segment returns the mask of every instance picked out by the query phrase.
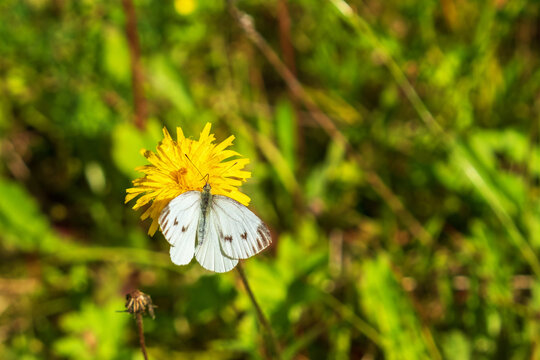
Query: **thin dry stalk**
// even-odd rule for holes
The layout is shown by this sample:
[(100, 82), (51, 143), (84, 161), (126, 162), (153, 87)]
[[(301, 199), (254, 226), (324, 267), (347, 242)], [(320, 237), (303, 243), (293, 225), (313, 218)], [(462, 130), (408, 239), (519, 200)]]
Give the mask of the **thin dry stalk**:
[(126, 302), (124, 311), (134, 315), (138, 331), (138, 334), (141, 351), (145, 360), (148, 360), (148, 357), (146, 349), (142, 316), (146, 311), (154, 319), (154, 308), (156, 307), (152, 302), (151, 297), (137, 289), (132, 291), (126, 295)]
[[(295, 77), (297, 73), (295, 61), (295, 52), (291, 38), (291, 18), (288, 4), (288, 0), (278, 0), (276, 9), (279, 27), (279, 35), (281, 52), (285, 63), (288, 68)], [(289, 98), (295, 114), (296, 146), (295, 150), (299, 155), (298, 160), (303, 159), (304, 147), (304, 139), (301, 135), (299, 122), (300, 116), (299, 117), (298, 100), (289, 89)], [(296, 165), (300, 167), (301, 163)]]
[(140, 345), (141, 351), (145, 360), (148, 360), (148, 357), (146, 349), (144, 333), (143, 329), (143, 325), (142, 314), (137, 312), (136, 316), (136, 320)]
[(251, 17), (238, 9), (235, 5), (233, 0), (226, 0), (229, 6), (229, 10), (247, 36), (252, 42), (257, 47), (286, 83), (292, 94), (304, 105), (318, 125), (326, 131), (333, 141), (342, 146), (347, 152), (348, 156), (361, 166), (366, 174), (366, 180), (375, 191), (387, 204), (407, 228), (410, 233), (424, 245), (430, 244), (433, 240), (431, 235), (411, 213), (406, 209), (401, 201), (386, 185), (380, 177), (372, 170), (366, 168), (361, 159), (348, 140), (338, 128), (332, 120), (328, 117), (310, 97), (302, 85), (260, 34), (256, 31)]
[(135, 8), (132, 0), (122, 0), (122, 2), (126, 19), (126, 35), (128, 41), (131, 65), (132, 81), (132, 87), (135, 116), (135, 124), (139, 129), (143, 130), (146, 124), (147, 104), (143, 89), (144, 74), (140, 56), (140, 46), (137, 29), (137, 25)]

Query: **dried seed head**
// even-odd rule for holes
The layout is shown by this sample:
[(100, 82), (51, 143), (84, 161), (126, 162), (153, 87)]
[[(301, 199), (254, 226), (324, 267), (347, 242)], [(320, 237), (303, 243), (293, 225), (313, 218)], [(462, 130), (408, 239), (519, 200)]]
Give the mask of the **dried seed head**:
[(150, 316), (155, 319), (154, 308), (158, 306), (153, 305), (152, 301), (150, 296), (144, 293), (137, 289), (138, 290), (134, 290), (126, 295), (126, 303), (125, 305), (126, 309), (125, 311), (135, 315), (139, 313), (143, 314), (147, 311)]

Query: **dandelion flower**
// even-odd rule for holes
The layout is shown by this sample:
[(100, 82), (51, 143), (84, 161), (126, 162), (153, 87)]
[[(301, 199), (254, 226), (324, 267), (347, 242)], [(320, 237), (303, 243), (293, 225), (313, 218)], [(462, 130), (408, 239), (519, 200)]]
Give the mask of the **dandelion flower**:
[[(234, 136), (229, 137), (219, 144), (215, 144), (215, 136), (210, 134), (211, 124), (207, 123), (201, 133), (198, 141), (192, 140), (185, 137), (181, 128), (177, 127), (177, 140), (173, 140), (166, 128), (163, 129), (164, 139), (158, 144), (156, 153), (142, 149), (141, 154), (148, 159), (150, 165), (142, 166), (135, 169), (145, 174), (141, 178), (134, 180), (132, 188), (127, 189), (126, 203), (138, 197), (133, 209), (137, 210), (149, 204), (148, 209), (140, 216), (143, 220), (150, 217), (152, 221), (148, 233), (152, 236), (159, 227), (158, 220), (160, 214), (163, 209), (170, 201), (186, 191), (202, 191), (206, 181), (211, 186), (212, 194), (228, 196), (246, 206), (250, 203), (250, 198), (237, 189), (241, 184), (251, 177), (251, 173), (242, 169), (250, 162), (248, 158), (238, 158), (239, 154), (232, 150), (227, 149), (233, 142)], [(232, 157), (237, 157), (232, 160), (226, 160)]]

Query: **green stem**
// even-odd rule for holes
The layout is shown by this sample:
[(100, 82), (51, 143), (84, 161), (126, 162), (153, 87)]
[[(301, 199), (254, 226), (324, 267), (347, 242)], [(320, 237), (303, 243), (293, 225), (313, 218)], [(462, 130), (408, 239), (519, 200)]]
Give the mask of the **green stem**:
[(236, 269), (239, 274), (242, 281), (250, 299), (256, 311), (258, 319), (261, 324), (265, 329), (266, 333), (266, 340), (268, 349), (271, 357), (279, 359), (281, 356), (279, 349), (278, 344), (273, 331), (267, 319), (257, 301), (252, 291), (243, 269), (241, 263), (238, 263)]

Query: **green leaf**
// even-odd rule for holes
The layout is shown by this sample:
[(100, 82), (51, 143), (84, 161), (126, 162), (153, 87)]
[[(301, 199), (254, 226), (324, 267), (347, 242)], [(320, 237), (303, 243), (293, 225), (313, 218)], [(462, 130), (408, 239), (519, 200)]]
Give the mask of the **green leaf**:
[(459, 331), (454, 330), (443, 336), (442, 347), (446, 359), (457, 359), (466, 360), (471, 359), (471, 345), (465, 334)]
[(387, 255), (381, 254), (376, 259), (365, 261), (362, 267), (363, 273), (361, 287), (362, 305), (367, 316), (377, 327), (383, 340), (383, 350), (386, 358), (391, 360), (396, 359), (428, 359), (428, 347), (423, 337), (420, 323), (412, 306), (400, 286), (392, 271)]
[(112, 157), (117, 167), (131, 179), (138, 178), (141, 174), (134, 169), (139, 166), (147, 165), (148, 161), (140, 154), (141, 149), (154, 150), (159, 142), (162, 138), (162, 128), (160, 123), (154, 119), (149, 119), (146, 124), (146, 128), (143, 132), (131, 123), (125, 122), (117, 124), (113, 130), (112, 135)]
[(2, 228), (2, 237), (5, 244), (13, 248), (24, 250), (33, 250), (37, 249), (46, 250), (54, 250), (59, 241), (51, 228), (48, 220), (40, 210), (39, 206), (33, 197), (20, 184), (0, 178), (0, 220), (0, 228)]
[(195, 107), (192, 97), (180, 74), (179, 69), (175, 69), (173, 65), (166, 59), (162, 57), (155, 57), (150, 63), (148, 69), (148, 76), (150, 83), (158, 95), (170, 101), (185, 118), (189, 118), (194, 115)]
[(108, 26), (103, 29), (102, 38), (103, 36), (103, 59), (102, 59), (104, 68), (108, 75), (109, 75), (118, 81), (124, 83), (128, 83), (131, 77), (130, 66), (130, 59), (128, 45), (124, 33), (115, 27), (111, 26)]
[(294, 170), (296, 165), (296, 140), (297, 136), (296, 129), (296, 121), (297, 121), (294, 110), (290, 102), (286, 100), (282, 100), (277, 103), (275, 112), (276, 130), (277, 139), (282, 153), (286, 160), (291, 170)]
[(73, 359), (102, 359), (104, 360), (120, 358), (124, 342), (128, 331), (127, 328), (128, 322), (133, 321), (129, 314), (117, 312), (125, 307), (123, 302), (117, 299), (108, 303), (104, 306), (99, 306), (93, 303), (84, 303), (80, 311), (69, 313), (61, 317), (61, 328), (66, 332), (66, 336), (61, 338), (54, 343), (54, 351), (57, 355)]

